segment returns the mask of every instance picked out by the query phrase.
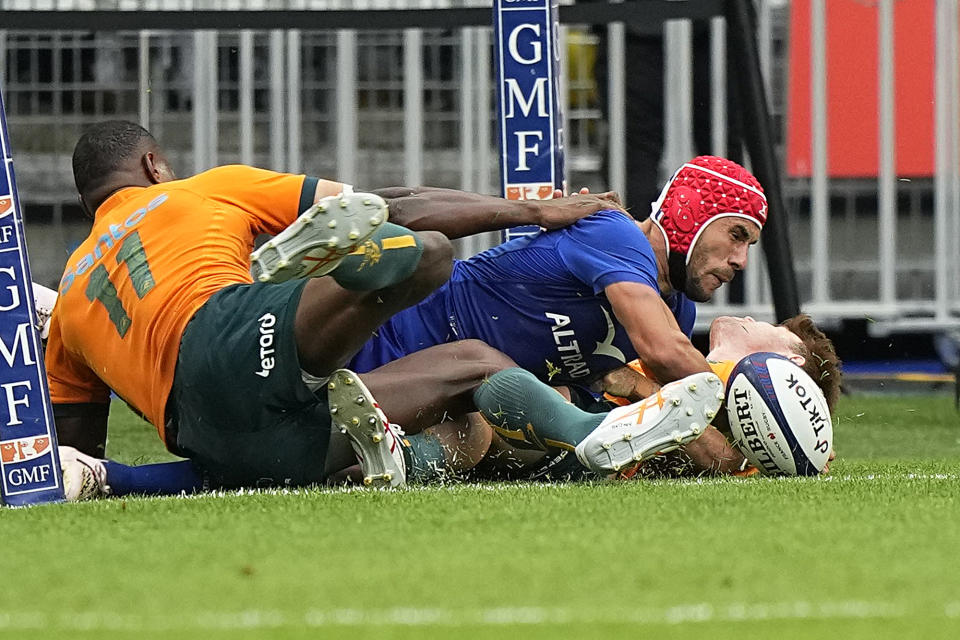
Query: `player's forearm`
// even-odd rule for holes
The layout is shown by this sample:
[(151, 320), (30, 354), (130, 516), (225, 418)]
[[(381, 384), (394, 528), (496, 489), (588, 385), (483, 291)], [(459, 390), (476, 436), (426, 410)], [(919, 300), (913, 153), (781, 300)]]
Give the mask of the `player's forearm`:
[(697, 350), (679, 327), (673, 313), (662, 300), (658, 290), (638, 282), (625, 281), (607, 285), (604, 290), (615, 316), (625, 329), (638, 356), (647, 371), (659, 382), (663, 384), (697, 373), (711, 371), (705, 357)]
[(541, 225), (540, 207), (536, 201), (514, 201), (485, 195), (438, 188), (421, 187), (416, 189), (405, 187), (394, 187), (374, 191), (388, 202), (390, 221), (415, 231), (439, 231), (451, 239), (523, 225)]
[(53, 405), (58, 444), (62, 446), (71, 446), (86, 454), (99, 458), (105, 457), (105, 450), (109, 404), (81, 403), (83, 404), (57, 404)]

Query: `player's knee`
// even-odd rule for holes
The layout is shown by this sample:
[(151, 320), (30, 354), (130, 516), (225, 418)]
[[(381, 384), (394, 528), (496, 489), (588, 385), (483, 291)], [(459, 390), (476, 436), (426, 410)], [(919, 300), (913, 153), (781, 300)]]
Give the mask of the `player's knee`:
[(481, 380), (499, 371), (517, 366), (515, 362), (505, 354), (482, 341), (473, 339), (468, 339), (457, 342), (456, 360), (465, 364), (468, 376)]
[(442, 233), (431, 231), (417, 232), (423, 246), (423, 251), (418, 265), (407, 285), (429, 292), (442, 285), (449, 277), (452, 269), (453, 249), (451, 242)]

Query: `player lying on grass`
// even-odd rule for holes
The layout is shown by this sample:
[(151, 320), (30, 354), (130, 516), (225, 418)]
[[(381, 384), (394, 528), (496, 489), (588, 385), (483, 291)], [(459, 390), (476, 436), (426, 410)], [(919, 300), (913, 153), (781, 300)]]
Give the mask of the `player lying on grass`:
[[(648, 411), (638, 403), (604, 413), (589, 413), (576, 408), (555, 391), (539, 383), (513, 390), (527, 409), (527, 436), (548, 451), (558, 448), (576, 452), (577, 463), (600, 477), (625, 469), (658, 454), (672, 450), (701, 436), (707, 424), (714, 418), (723, 401), (722, 381), (715, 374), (702, 372), (668, 384), (658, 392), (663, 401), (663, 411)], [(70, 446), (60, 446), (60, 457), (64, 472), (64, 485), (68, 500), (74, 501), (107, 495), (123, 496), (131, 494), (162, 495), (238, 486), (267, 486), (275, 484), (267, 479), (254, 483), (225, 485), (194, 460), (133, 466), (88, 456)], [(484, 432), (481, 428), (458, 431), (453, 421), (441, 424), (439, 435), (429, 439), (415, 440), (422, 434), (407, 436), (393, 424), (385, 437), (404, 443), (379, 458), (382, 468), (417, 481), (432, 480), (450, 470), (468, 470), (489, 448), (489, 440), (477, 442)], [(373, 420), (384, 430), (387, 419), (364, 383), (378, 389), (377, 370), (361, 377), (342, 368), (331, 375), (329, 401), (335, 424), (345, 428), (354, 417), (357, 425)], [(357, 458), (332, 440), (325, 462), (328, 475), (339, 468), (335, 482), (348, 477)], [(488, 417), (499, 414), (498, 405), (489, 406), (476, 392), (486, 383), (481, 380), (468, 383), (476, 406)], [(355, 479), (369, 485), (369, 461), (363, 458)], [(463, 346), (472, 341), (430, 348), (413, 356)], [(400, 384), (393, 369), (387, 375), (387, 386)], [(357, 454), (371, 455), (369, 448)], [(390, 364), (404, 364), (404, 358)], [(552, 434), (565, 440), (551, 440)], [(495, 381), (498, 372), (488, 378)], [(367, 405), (358, 409), (354, 404)]]
[[(771, 352), (786, 356), (805, 371), (818, 384), (832, 412), (839, 396), (842, 380), (840, 361), (831, 342), (806, 314), (800, 314), (777, 326), (764, 322), (756, 322), (752, 318), (720, 317), (711, 322), (707, 360), (725, 385), (734, 367), (742, 358), (757, 352)], [(592, 476), (565, 450), (556, 450), (545, 455), (516, 447), (489, 429), (490, 443), (486, 454), (467, 477), (473, 478), (546, 480), (551, 479), (577, 479)], [(597, 402), (593, 410), (609, 410), (611, 403), (624, 405), (655, 396), (661, 385), (656, 381), (640, 360), (606, 375), (603, 384), (608, 393), (606, 400)], [(699, 471), (681, 451), (662, 460), (658, 459), (631, 468), (621, 475), (632, 476), (639, 469), (659, 471), (668, 470)], [(725, 412), (721, 410), (711, 424), (722, 432), (729, 435)], [(731, 472), (752, 472), (745, 467), (725, 469)], [(572, 390), (561, 386), (559, 391), (569, 398)], [(485, 444), (479, 436), (473, 435), (473, 442)], [(474, 425), (476, 431), (483, 430), (483, 424)], [(475, 458), (477, 452), (466, 452)]]
[[(506, 243), (465, 261), (455, 261), (450, 280), (422, 302), (391, 317), (347, 365), (361, 373), (429, 346), (462, 339), (478, 339), (506, 354), (529, 374), (519, 371), (501, 379), (508, 386), (535, 376), (552, 384), (587, 385), (638, 356), (657, 380), (670, 381), (711, 368), (689, 340), (696, 316), (695, 302), (709, 300), (718, 288), (747, 266), (748, 247), (757, 241), (767, 216), (767, 203), (759, 183), (744, 167), (724, 158), (701, 156), (683, 165), (665, 185), (649, 219), (639, 223), (617, 210), (602, 211), (567, 227)], [(743, 461), (718, 432), (711, 431), (686, 448), (701, 468), (724, 470)], [(517, 415), (511, 424), (496, 422), (502, 436), (539, 448), (525, 436), (522, 406), (506, 408), (504, 416)], [(413, 216), (406, 216), (404, 222), (413, 229), (429, 228)]]
[[(831, 409), (835, 406), (841, 383), (840, 364), (831, 342), (805, 314), (776, 326), (746, 318), (721, 317), (712, 322), (710, 333), (710, 351), (707, 356), (712, 368), (725, 383), (736, 362), (747, 355), (759, 351), (774, 352), (790, 358), (817, 381)], [(573, 480), (602, 477), (607, 474), (590, 472), (567, 447), (548, 447), (548, 453), (515, 448), (496, 434), (482, 421), (472, 420), (470, 428), (450, 422), (434, 431), (437, 444), (443, 444), (446, 462), (437, 464), (446, 471), (470, 471), (461, 477), (468, 479)], [(86, 474), (90, 496), (112, 490), (117, 496), (132, 493), (164, 494), (203, 488), (203, 480), (189, 463), (171, 463), (133, 467), (77, 456), (70, 451), (61, 451), (73, 487), (80, 487), (83, 481), (76, 479)], [(365, 375), (365, 379), (376, 388), (386, 387), (391, 394), (397, 394), (396, 382), (424, 366), (432, 352), (461, 347), (461, 352), (454, 363), (474, 359), (481, 354), (470, 350), (483, 346), (468, 341), (429, 349), (389, 365), (382, 372)], [(636, 401), (656, 393), (660, 385), (644, 375), (642, 364), (638, 362), (616, 373), (616, 383), (607, 385), (608, 389), (619, 392), (621, 402)], [(691, 471), (691, 465), (684, 457), (666, 456), (642, 465), (630, 465), (621, 473), (625, 477), (633, 476), (639, 468), (643, 473)], [(725, 412), (719, 411), (712, 424), (725, 431)], [(352, 467), (340, 477), (363, 478), (360, 470)], [(596, 410), (610, 410), (614, 405), (598, 403)], [(569, 390), (562, 386), (559, 391), (569, 398)], [(736, 472), (749, 474), (752, 470), (741, 468)], [(349, 458), (340, 457), (348, 464)], [(470, 469), (479, 460), (479, 466)]]
[[(402, 447), (360, 379), (336, 368), (355, 353), (384, 320), (430, 293), (450, 275), (451, 246), (442, 232), (417, 232), (386, 222), (388, 205), (374, 194), (348, 194), (343, 184), (240, 166), (219, 168), (177, 181), (156, 142), (145, 130), (132, 123), (110, 122), (93, 127), (82, 136), (74, 152), (74, 172), (81, 203), (94, 220), (91, 232), (69, 259), (50, 326), (46, 362), (59, 441), (87, 454), (103, 456), (111, 390), (153, 424), (168, 449), (186, 458), (213, 486), (300, 485), (319, 483), (342, 464), (331, 441), (331, 413), (365, 466), (366, 480), (402, 485), (407, 461), (416, 470), (417, 445)], [(603, 417), (580, 412), (535, 379), (497, 381), (502, 370), (516, 371), (513, 361), (487, 346), (471, 342), (436, 346), (420, 364), (402, 359), (367, 376), (393, 417), (413, 432), (441, 421), (441, 415), (477, 410), (499, 411), (519, 393), (531, 402), (528, 423), (548, 438), (557, 417), (580, 445), (603, 426)], [(523, 224), (561, 226), (611, 204), (592, 195), (542, 203), (519, 203), (443, 190), (407, 191), (390, 204), (421, 226), (454, 235)], [(719, 379), (702, 372), (693, 390), (678, 389), (678, 399), (700, 417), (668, 425), (618, 455), (653, 455), (666, 438), (692, 439), (702, 430), (703, 415), (716, 410)], [(251, 284), (249, 252), (257, 233), (278, 234), (252, 255), (259, 282)], [(625, 460), (591, 460), (618, 468)], [(618, 425), (645, 434), (644, 424)], [(184, 482), (170, 471), (172, 483)]]
[[(507, 243), (465, 261), (456, 261), (450, 280), (424, 301), (391, 317), (347, 366), (362, 373), (428, 347), (463, 339), (478, 339), (506, 354), (523, 368), (501, 373), (478, 391), (480, 397), (498, 396), (496, 415), (487, 416), (502, 437), (533, 449), (573, 449), (583, 436), (575, 424), (565, 433), (562, 422), (541, 436), (527, 428), (531, 400), (511, 389), (529, 387), (536, 377), (554, 384), (587, 384), (639, 355), (656, 378), (666, 382), (711, 369), (689, 340), (695, 318), (694, 302), (709, 300), (715, 290), (746, 266), (749, 245), (757, 241), (767, 214), (766, 200), (758, 181), (740, 165), (724, 158), (701, 156), (681, 166), (653, 204), (651, 218), (640, 224), (617, 210), (602, 211), (563, 228)], [(719, 471), (738, 469), (745, 460), (716, 429), (709, 430), (685, 449), (700, 468)], [(454, 238), (440, 217), (426, 222), (406, 213), (401, 205), (397, 210), (408, 227), (437, 229)], [(393, 404), (383, 390), (376, 390), (381, 402)], [(456, 369), (447, 369), (444, 374), (458, 378)]]
[[(557, 361), (570, 368), (570, 379), (591, 376), (590, 365), (601, 370), (622, 363), (625, 357), (617, 342), (633, 355), (633, 342), (640, 342), (653, 368), (687, 367), (690, 371), (709, 370), (703, 358), (692, 347), (660, 297), (666, 295), (689, 331), (693, 321), (692, 301), (673, 287), (680, 286), (694, 299), (707, 299), (715, 288), (745, 266), (747, 245), (756, 240), (767, 208), (757, 181), (738, 165), (719, 158), (702, 157), (684, 166), (665, 188), (657, 205), (657, 232), (649, 221), (641, 227), (617, 211), (607, 211), (571, 228), (569, 237), (545, 233), (528, 247), (521, 241), (510, 244), (498, 263), (528, 267), (526, 257), (569, 254), (556, 271), (560, 280), (546, 281), (552, 296), (548, 303), (564, 310), (578, 306), (574, 324), (570, 317), (544, 310), (537, 335), (520, 335), (515, 344), (558, 346), (558, 338), (573, 335), (579, 327), (583, 344), (589, 344), (593, 331), (598, 348), (591, 354), (574, 353)], [(425, 196), (397, 189), (383, 195), (406, 196), (394, 203), (395, 217), (414, 228), (438, 229), (451, 238), (481, 230), (469, 227), (470, 208), (477, 205), (466, 196), (458, 196), (455, 214), (443, 218), (424, 214), (417, 201)], [(704, 467), (738, 464), (737, 455), (717, 433), (712, 433), (695, 456)], [(482, 388), (484, 399), (535, 383), (532, 377), (516, 369)], [(572, 425), (569, 433), (549, 433), (533, 446), (543, 445), (545, 440), (573, 445), (583, 439), (581, 427)], [(552, 265), (533, 265), (533, 273), (506, 273), (499, 281), (519, 282), (522, 288)], [(472, 333), (467, 310), (452, 326), (467, 331), (462, 337), (478, 337), (501, 343), (494, 334)], [(497, 405), (499, 417), (527, 416), (527, 406), (514, 402), (514, 406)], [(375, 390), (383, 405), (396, 408), (404, 400), (392, 401), (387, 384)], [(627, 334), (621, 325), (619, 341), (610, 313), (628, 318), (633, 330)], [(428, 345), (423, 332), (404, 326), (416, 349)], [(501, 424), (504, 433), (516, 437), (527, 433), (524, 419), (517, 425)], [(438, 294), (418, 310), (433, 308), (433, 316), (445, 320), (435, 309), (445, 309)], [(370, 369), (369, 351), (353, 361)], [(558, 348), (575, 350), (578, 343), (575, 337)], [(443, 372), (452, 379), (464, 379), (456, 368)], [(651, 353), (648, 343), (662, 343), (663, 349)], [(394, 334), (396, 325), (382, 328), (381, 335)], [(666, 380), (689, 372), (680, 368), (680, 373), (663, 375)], [(602, 306), (607, 297), (615, 301), (610, 310)], [(704, 199), (692, 204), (690, 196), (700, 193)], [(502, 327), (514, 326), (505, 312)], [(542, 355), (543, 362), (554, 353), (551, 349)], [(398, 356), (394, 353), (380, 359), (385, 362)], [(433, 327), (433, 338), (445, 327)], [(405, 367), (404, 375), (411, 375), (411, 367)], [(576, 265), (564, 272), (567, 262)], [(484, 255), (477, 259), (483, 269)], [(542, 318), (553, 319), (547, 327)], [(534, 334), (537, 324), (529, 323)]]
[[(177, 181), (154, 138), (133, 123), (111, 122), (93, 127), (80, 139), (74, 153), (74, 173), (82, 204), (94, 220), (92, 231), (70, 258), (61, 283), (45, 357), (60, 440), (89, 453), (103, 452), (111, 389), (154, 425), (170, 450), (185, 452), (226, 483), (250, 483), (266, 477), (298, 483), (321, 480), (330, 422), (316, 376), (328, 376), (358, 349), (384, 319), (428, 294), (449, 276), (451, 253), (449, 241), (439, 232), (415, 233), (387, 222), (384, 202), (375, 196), (351, 195), (335, 198), (345, 187), (340, 183), (237, 166), (222, 167)], [(461, 225), (473, 224), (472, 232), (521, 223), (562, 225), (612, 203), (595, 196), (583, 196), (536, 205), (458, 193), (458, 200), (482, 204), (472, 209), (461, 205)], [(271, 284), (251, 283), (249, 252), (258, 233), (277, 234), (289, 226), (287, 239), (270, 242), (259, 251), (257, 264)], [(429, 219), (432, 211), (449, 211), (449, 191), (430, 191), (406, 206)], [(332, 271), (332, 278), (288, 279), (295, 275), (319, 275)]]

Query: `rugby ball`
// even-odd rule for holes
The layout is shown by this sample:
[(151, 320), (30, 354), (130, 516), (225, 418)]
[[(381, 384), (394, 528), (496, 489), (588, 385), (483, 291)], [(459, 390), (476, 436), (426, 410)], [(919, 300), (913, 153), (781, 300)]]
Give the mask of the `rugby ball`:
[(805, 371), (785, 357), (774, 353), (760, 352), (749, 355), (738, 363), (729, 377), (726, 392), (726, 408), (734, 444), (752, 465), (767, 475), (809, 476), (819, 474), (826, 465), (832, 446), (833, 435), (831, 418), (825, 398), (817, 385)]

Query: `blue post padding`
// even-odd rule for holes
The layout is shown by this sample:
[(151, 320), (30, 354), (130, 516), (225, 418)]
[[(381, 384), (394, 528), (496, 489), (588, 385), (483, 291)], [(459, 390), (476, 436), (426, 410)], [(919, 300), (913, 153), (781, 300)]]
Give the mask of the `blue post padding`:
[(63, 486), (55, 431), (39, 334), (35, 325), (36, 316), (25, 237), (2, 98), (0, 93), (0, 148), (3, 154), (0, 175), (0, 467), (0, 500), (6, 505), (17, 506), (64, 501)]
[[(560, 99), (560, 56), (558, 0), (495, 0), (493, 13), (495, 40), (494, 54), (496, 67), (496, 77), (501, 179), (501, 194), (508, 199), (550, 199), (555, 188), (564, 189), (564, 146), (563, 121)], [(537, 226), (515, 227), (504, 232), (504, 240), (537, 232)]]

